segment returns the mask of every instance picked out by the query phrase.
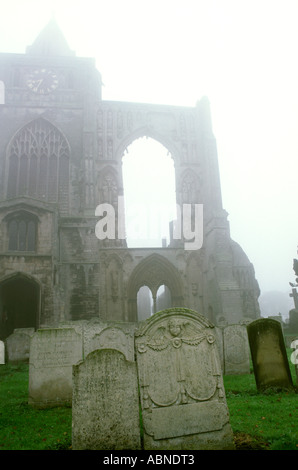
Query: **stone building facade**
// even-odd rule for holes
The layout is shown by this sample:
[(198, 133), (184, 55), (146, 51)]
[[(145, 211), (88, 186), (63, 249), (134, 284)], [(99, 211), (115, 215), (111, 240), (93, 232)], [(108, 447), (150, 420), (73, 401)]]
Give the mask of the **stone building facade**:
[[(93, 59), (78, 57), (70, 49), (56, 23), (51, 21), (24, 54), (0, 53), (0, 232), (0, 332), (4, 338), (17, 328), (57, 325), (60, 321), (89, 319), (93, 317), (114, 321), (138, 321), (137, 293), (143, 285), (151, 289), (155, 310), (157, 290), (161, 284), (168, 288), (168, 306), (180, 306), (194, 309), (216, 324), (240, 322), (244, 319), (256, 319), (259, 315), (258, 297), (259, 293), (253, 266), (239, 245), (230, 238), (227, 214), (222, 205), (216, 142), (212, 131), (208, 99), (203, 98), (193, 107), (184, 107), (103, 100), (101, 94), (102, 81)], [(182, 240), (171, 239), (168, 245), (158, 248), (127, 248), (125, 239), (98, 239), (95, 234), (96, 218), (95, 209), (101, 203), (111, 203), (118, 214), (118, 197), (123, 195), (122, 160), (126, 147), (142, 136), (151, 137), (165, 146), (174, 160), (177, 204), (203, 204), (203, 246), (196, 250), (186, 250)]]

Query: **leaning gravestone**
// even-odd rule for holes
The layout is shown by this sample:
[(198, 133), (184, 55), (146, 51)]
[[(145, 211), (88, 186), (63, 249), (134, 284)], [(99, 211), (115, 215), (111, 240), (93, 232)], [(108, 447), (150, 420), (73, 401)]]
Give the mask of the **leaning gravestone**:
[(72, 429), (72, 449), (77, 450), (141, 450), (137, 373), (136, 362), (126, 360), (124, 354), (116, 350), (110, 349), (102, 349), (91, 352), (86, 359), (73, 367)]
[(247, 325), (247, 329), (253, 365), (257, 388), (259, 391), (287, 389), (289, 390), (293, 389), (293, 384), (286, 351), (281, 325), (279, 321), (267, 318), (256, 320)]
[(189, 309), (172, 308), (162, 311), (154, 315), (141, 324), (135, 335), (135, 340), (144, 435), (144, 448), (153, 450), (204, 449), (234, 449), (232, 430), (229, 423), (229, 415), (225, 395), (218, 352), (215, 339), (214, 328), (205, 317)]
[(72, 365), (82, 360), (82, 335), (72, 328), (50, 328), (48, 329), (41, 329), (36, 332), (31, 339), (29, 369), (29, 396), (28, 400), (29, 404), (42, 408), (56, 406), (71, 404), (72, 396)]
[(224, 374), (228, 375), (249, 374), (250, 372), (250, 355), (248, 338), (246, 326), (239, 324), (232, 325), (226, 326), (223, 330), (224, 358)]

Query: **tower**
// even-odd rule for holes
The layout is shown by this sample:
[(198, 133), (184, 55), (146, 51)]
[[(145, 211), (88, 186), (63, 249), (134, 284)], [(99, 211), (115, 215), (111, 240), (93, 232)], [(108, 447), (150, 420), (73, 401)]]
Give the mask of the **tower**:
[[(57, 325), (60, 321), (98, 318), (114, 321), (134, 321), (138, 320), (137, 293), (142, 286), (149, 286), (155, 303), (159, 285), (167, 286), (169, 306), (182, 306), (194, 309), (208, 317), (214, 324), (236, 322), (259, 317), (258, 298), (259, 293), (253, 266), (239, 245), (230, 238), (227, 214), (222, 205), (216, 143), (212, 130), (209, 101), (204, 97), (193, 107), (185, 107), (102, 100), (102, 81), (93, 59), (78, 57), (70, 48), (55, 21), (51, 20), (24, 54), (0, 53), (0, 77), (4, 96), (0, 105), (0, 165), (1, 169), (0, 200), (0, 301), (1, 337), (5, 337), (18, 327), (39, 327), (43, 325)], [(195, 250), (186, 250), (183, 239), (172, 238), (168, 246), (157, 248), (128, 248), (124, 238), (98, 240), (95, 234), (97, 219), (95, 211), (99, 204), (110, 204), (119, 218), (119, 199), (123, 196), (122, 157), (128, 145), (142, 136), (150, 137), (163, 144), (171, 153), (175, 166), (177, 205), (189, 204), (194, 211), (196, 204), (203, 204), (203, 245)]]

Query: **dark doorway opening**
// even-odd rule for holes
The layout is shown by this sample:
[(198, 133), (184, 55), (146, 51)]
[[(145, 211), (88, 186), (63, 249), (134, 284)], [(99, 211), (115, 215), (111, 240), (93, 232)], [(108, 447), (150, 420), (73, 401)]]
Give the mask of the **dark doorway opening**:
[(40, 288), (37, 282), (23, 275), (18, 275), (4, 281), (0, 285), (0, 339), (3, 340), (13, 333), (13, 330), (17, 328), (32, 328), (36, 329), (38, 325), (40, 298)]

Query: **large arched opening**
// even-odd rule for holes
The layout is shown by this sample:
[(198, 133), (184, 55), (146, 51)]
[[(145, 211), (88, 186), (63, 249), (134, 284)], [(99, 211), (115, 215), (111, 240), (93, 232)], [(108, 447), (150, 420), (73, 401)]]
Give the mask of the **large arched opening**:
[(145, 137), (140, 137), (132, 142), (127, 148), (122, 160), (122, 168), (124, 195), (126, 239), (128, 248), (145, 247), (158, 247), (167, 246), (170, 239), (169, 223), (176, 218), (176, 190), (174, 162), (170, 153), (161, 143), (154, 139)]
[(36, 329), (38, 326), (40, 306), (40, 285), (32, 278), (22, 273), (18, 273), (3, 280), (0, 284), (0, 338), (3, 340), (13, 333), (14, 329), (21, 328), (32, 328)]
[[(128, 300), (129, 316), (130, 321), (144, 320), (162, 309), (181, 306), (184, 304), (183, 293), (183, 285), (182, 280), (178, 271), (165, 257), (157, 254), (153, 254), (142, 260), (134, 270), (128, 282), (127, 295)], [(145, 308), (141, 310), (140, 293), (143, 293), (143, 296)]]

